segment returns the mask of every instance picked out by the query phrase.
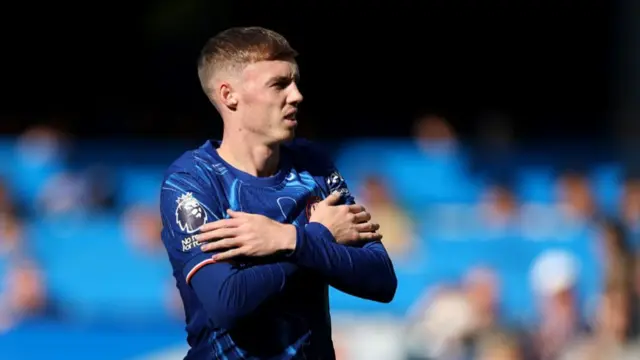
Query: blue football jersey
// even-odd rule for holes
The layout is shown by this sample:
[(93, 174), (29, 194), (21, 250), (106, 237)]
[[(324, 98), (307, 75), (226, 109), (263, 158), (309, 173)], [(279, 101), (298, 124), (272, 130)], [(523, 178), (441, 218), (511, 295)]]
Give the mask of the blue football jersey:
[[(227, 217), (226, 209), (264, 215), (279, 222), (303, 226), (307, 225), (313, 205), (334, 191), (342, 191), (344, 202), (354, 203), (344, 180), (327, 157), (307, 141), (297, 140), (282, 146), (279, 171), (271, 177), (255, 177), (230, 166), (216, 153), (220, 142), (209, 141), (199, 148), (185, 153), (168, 168), (161, 190), (162, 238), (168, 252), (174, 275), (184, 306), (186, 320), (187, 340), (191, 349), (186, 359), (335, 359), (331, 335), (327, 281), (311, 271), (300, 270), (287, 281), (283, 289), (231, 329), (226, 329), (212, 322), (190, 284), (190, 280), (199, 269), (213, 262), (210, 253), (203, 253), (195, 236), (203, 224)], [(252, 267), (258, 260), (264, 262), (270, 259), (241, 259), (234, 264), (240, 268)]]

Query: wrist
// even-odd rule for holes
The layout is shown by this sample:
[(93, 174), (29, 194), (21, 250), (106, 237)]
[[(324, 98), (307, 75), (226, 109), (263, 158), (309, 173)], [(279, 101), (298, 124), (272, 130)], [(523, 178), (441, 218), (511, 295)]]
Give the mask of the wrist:
[(328, 227), (323, 224), (319, 222), (310, 222), (306, 228), (307, 233), (314, 238), (322, 240), (326, 242), (336, 242), (336, 238)]
[(297, 229), (295, 225), (289, 224), (283, 224), (283, 235), (281, 238), (280, 250), (288, 252), (294, 252), (296, 248), (297, 240)]

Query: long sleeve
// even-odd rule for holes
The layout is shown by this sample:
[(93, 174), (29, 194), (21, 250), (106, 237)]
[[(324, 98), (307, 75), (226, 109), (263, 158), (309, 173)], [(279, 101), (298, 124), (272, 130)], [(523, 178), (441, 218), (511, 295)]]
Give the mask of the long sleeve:
[(201, 302), (210, 319), (215, 326), (227, 329), (231, 329), (240, 320), (254, 311), (268, 299), (282, 290), (286, 282), (287, 277), (295, 272), (298, 267), (294, 264), (286, 262), (252, 266), (242, 269), (236, 268), (229, 263), (212, 263), (204, 266), (194, 274), (190, 282), (191, 286)]
[(329, 284), (349, 294), (370, 300), (387, 303), (393, 299), (397, 288), (397, 278), (391, 261), (381, 242), (370, 242), (361, 247), (354, 247), (342, 245), (337, 243), (327, 228), (318, 223), (310, 223), (303, 229), (298, 229), (296, 249), (289, 257), (290, 261), (303, 267), (316, 271), (329, 279)]

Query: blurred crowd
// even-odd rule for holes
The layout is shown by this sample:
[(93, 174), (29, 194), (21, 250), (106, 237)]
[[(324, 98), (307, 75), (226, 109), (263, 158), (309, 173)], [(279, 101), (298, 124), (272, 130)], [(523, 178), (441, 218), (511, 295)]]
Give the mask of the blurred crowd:
[[(101, 162), (99, 154), (94, 154), (95, 161), (73, 163), (72, 151), (73, 144), (69, 136), (53, 127), (39, 125), (29, 129), (16, 139), (4, 139), (0, 147), (0, 331), (10, 329), (24, 320), (44, 318), (64, 319), (64, 306), (51, 293), (50, 275), (42, 265), (43, 252), (54, 254), (65, 250), (56, 237), (47, 238), (46, 234), (32, 229), (43, 220), (53, 219), (75, 218), (74, 223), (86, 221), (88, 226), (93, 225), (94, 215), (113, 214), (115, 226), (122, 230), (122, 237), (130, 251), (164, 261), (164, 250), (159, 236), (161, 225), (157, 207), (149, 196), (143, 201), (119, 201), (116, 196), (116, 178), (111, 174), (113, 168)], [(166, 274), (162, 274), (167, 280), (166, 284), (167, 294), (165, 304), (171, 314), (180, 316), (181, 305), (172, 284)], [(85, 256), (79, 251), (59, 255), (67, 264), (68, 270), (65, 276), (81, 270), (90, 273), (95, 269), (82, 269), (77, 257)], [(99, 233), (87, 233), (82, 236), (103, 240)], [(107, 268), (115, 266), (104, 259)], [(70, 278), (61, 278), (60, 282), (69, 282)], [(87, 289), (93, 285), (86, 284)]]
[[(511, 148), (508, 132), (501, 121), (488, 122), (483, 151), (467, 151), (445, 118), (432, 114), (416, 120), (414, 139), (362, 141), (346, 144), (336, 152), (337, 162), (358, 200), (364, 204), (381, 226), (385, 243), (398, 269), (399, 282), (399, 314), (406, 324), (403, 348), (408, 359), (549, 360), (553, 359), (622, 360), (640, 358), (640, 273), (637, 250), (640, 219), (640, 180), (625, 177), (622, 169), (592, 173), (593, 167), (554, 168), (550, 172), (544, 161), (525, 167)], [(9, 329), (24, 320), (43, 318), (63, 318), (69, 305), (55, 295), (69, 278), (52, 275), (52, 260), (41, 260), (43, 252), (59, 252), (75, 271), (91, 271), (74, 262), (76, 247), (60, 247), (56, 240), (30, 228), (50, 219), (75, 218), (86, 223), (86, 214), (114, 216), (121, 231), (122, 251), (130, 251), (133, 257), (167, 263), (159, 237), (160, 228), (155, 183), (175, 153), (151, 167), (148, 163), (132, 164), (158, 173), (118, 177), (115, 168), (127, 160), (127, 154), (96, 154), (75, 144), (68, 136), (51, 127), (36, 126), (0, 148), (0, 329)], [(162, 268), (162, 306), (170, 316), (180, 319), (182, 309), (168, 269)], [(95, 235), (89, 229), (78, 244), (89, 247)], [(102, 252), (85, 263), (100, 262)], [(91, 160), (113, 157), (114, 163)], [(70, 298), (82, 298), (76, 292)]]
[[(381, 225), (385, 242), (401, 272), (419, 252), (418, 262), (461, 263), (454, 277), (437, 276), (413, 305), (408, 315), (406, 349), (409, 359), (480, 359), (484, 360), (555, 359), (616, 360), (640, 358), (640, 269), (638, 265), (638, 225), (640, 221), (640, 181), (624, 175), (622, 168), (601, 176), (609, 179), (604, 183), (586, 166), (564, 164), (545, 174), (545, 181), (534, 180), (540, 173), (529, 173), (529, 180), (518, 179), (518, 172), (504, 152), (512, 151), (503, 129), (496, 128), (494, 147), (480, 155), (482, 164), (493, 169), (486, 173), (472, 171), (474, 160), (468, 156), (462, 171), (474, 174), (479, 185), (473, 195), (442, 199), (440, 194), (420, 195), (420, 182), (427, 188), (441, 181), (441, 192), (464, 191), (457, 175), (448, 175), (440, 181), (431, 181), (430, 176), (439, 177), (459, 165), (461, 147), (453, 130), (442, 116), (429, 115), (416, 122), (415, 140), (421, 150), (419, 165), (426, 166), (431, 162), (453, 162), (437, 169), (441, 172), (421, 178), (416, 168), (411, 168), (411, 159), (404, 157), (401, 167), (408, 166), (418, 179), (407, 195), (384, 183), (402, 184), (388, 173), (399, 171), (396, 166), (371, 176), (367, 170), (356, 170), (365, 178), (357, 194)], [(530, 300), (512, 304), (512, 309), (505, 312), (504, 285), (516, 290), (530, 287)], [(481, 253), (465, 260), (466, 251)], [(493, 247), (496, 241), (507, 242), (504, 247)], [(416, 226), (429, 228), (414, 232)], [(454, 248), (443, 252), (439, 246)], [(532, 311), (531, 319), (522, 313)], [(431, 267), (437, 272), (446, 267)], [(513, 287), (514, 280), (523, 284)], [(379, 163), (367, 169), (382, 167)]]

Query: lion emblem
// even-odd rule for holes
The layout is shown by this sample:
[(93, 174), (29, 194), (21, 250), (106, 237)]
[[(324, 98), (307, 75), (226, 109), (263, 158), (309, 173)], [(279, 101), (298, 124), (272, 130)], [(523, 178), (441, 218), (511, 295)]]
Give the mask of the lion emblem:
[(344, 179), (340, 173), (336, 170), (335, 170), (326, 178), (326, 182), (329, 189), (329, 192), (333, 192), (338, 191), (344, 196), (350, 196), (350, 192)]
[(207, 214), (198, 200), (191, 193), (187, 193), (177, 199), (178, 205), (176, 209), (176, 221), (181, 231), (189, 233), (193, 233), (199, 230), (207, 221)]
[(330, 190), (333, 191), (340, 189), (343, 185), (344, 184), (344, 180), (340, 174), (336, 171), (334, 171), (328, 176), (326, 180), (327, 184), (328, 185)]

